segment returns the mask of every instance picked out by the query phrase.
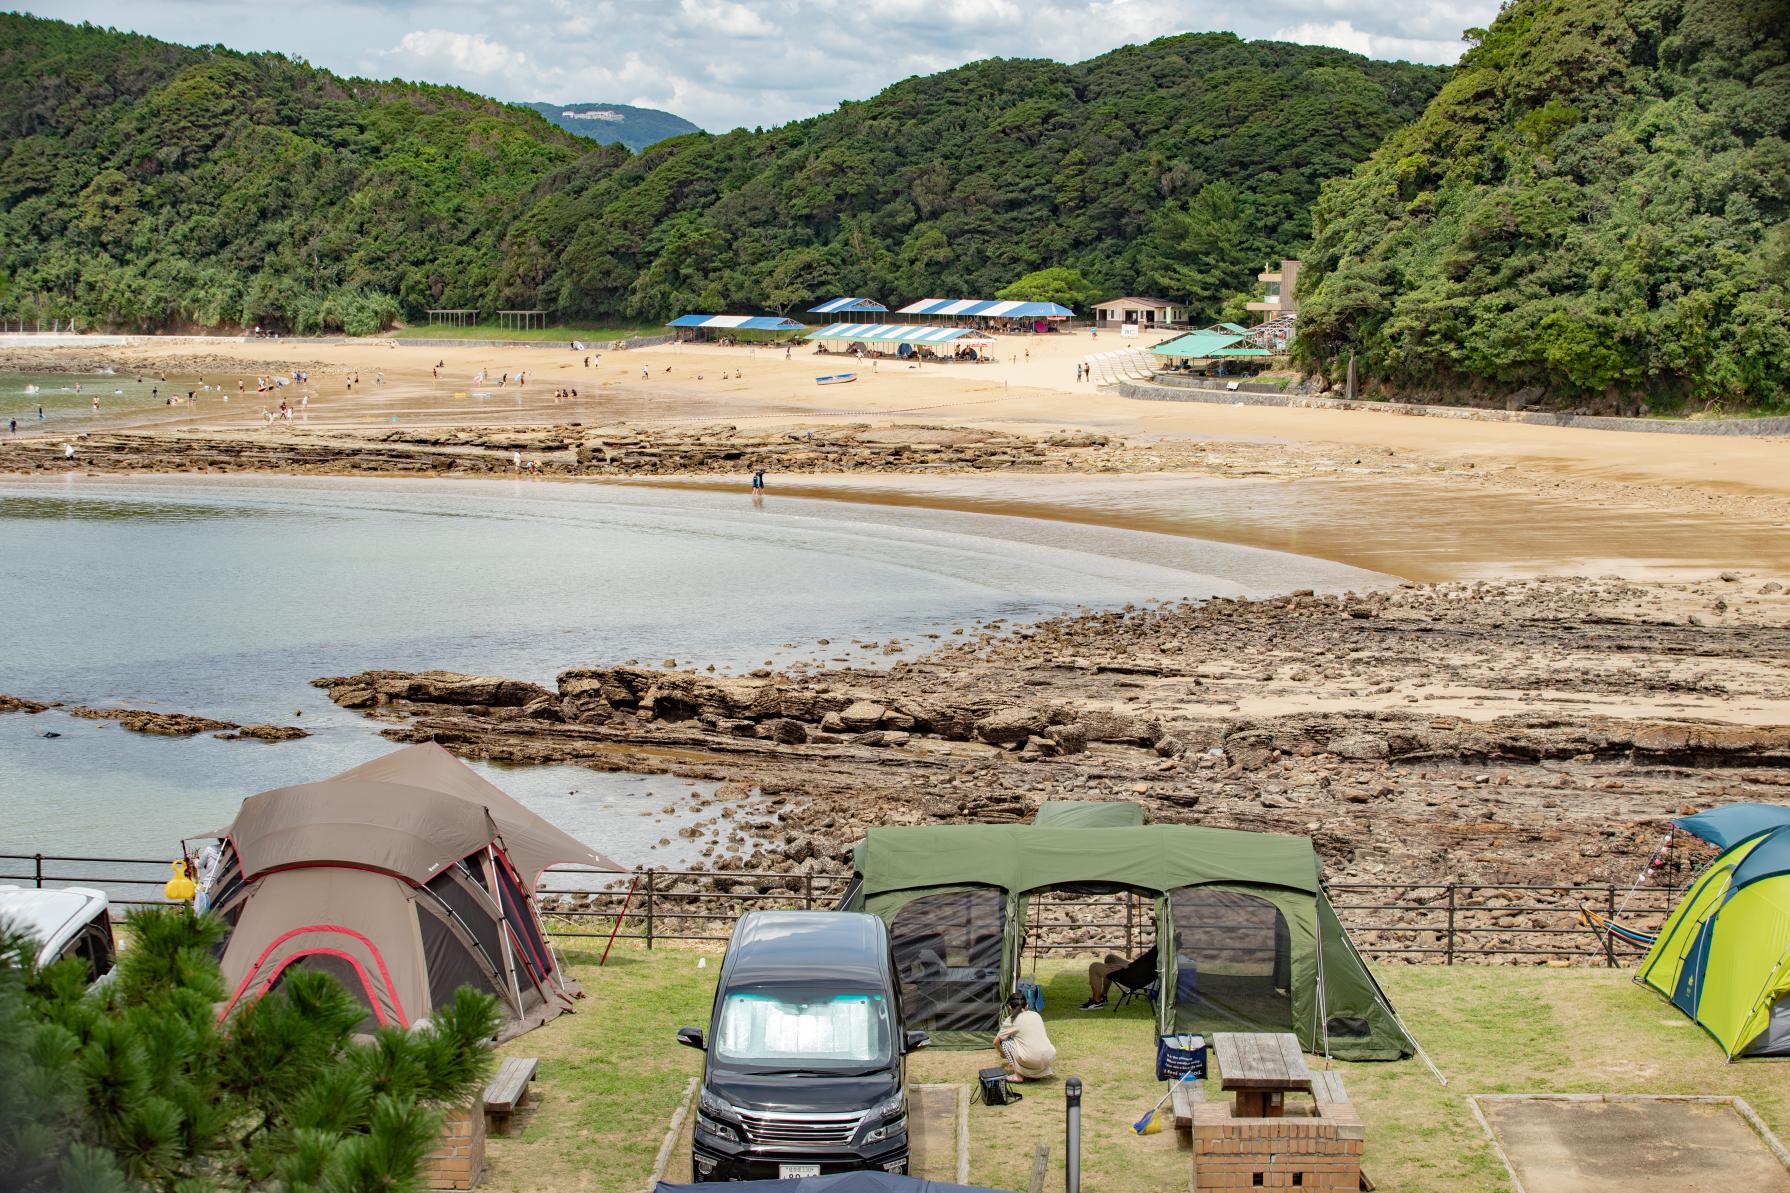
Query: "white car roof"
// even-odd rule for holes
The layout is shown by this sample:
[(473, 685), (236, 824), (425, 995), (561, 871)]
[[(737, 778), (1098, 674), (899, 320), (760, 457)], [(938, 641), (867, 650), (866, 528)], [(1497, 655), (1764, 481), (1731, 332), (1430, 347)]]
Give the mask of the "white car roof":
[(53, 956), (88, 922), (107, 909), (108, 899), (104, 892), (91, 888), (77, 887), (42, 889), (0, 885), (0, 918), (25, 931), (40, 942), (46, 955)]

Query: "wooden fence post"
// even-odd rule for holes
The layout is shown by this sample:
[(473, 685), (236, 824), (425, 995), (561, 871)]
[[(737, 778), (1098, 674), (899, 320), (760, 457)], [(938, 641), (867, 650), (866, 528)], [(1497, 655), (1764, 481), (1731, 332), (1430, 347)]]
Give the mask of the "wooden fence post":
[[(1617, 964), (1613, 949), (1613, 940), (1611, 934), (1607, 931), (1600, 934), (1608, 968), (1616, 968)], [(1613, 920), (1616, 914), (1615, 888), (1612, 884), (1606, 886), (1607, 920)]]

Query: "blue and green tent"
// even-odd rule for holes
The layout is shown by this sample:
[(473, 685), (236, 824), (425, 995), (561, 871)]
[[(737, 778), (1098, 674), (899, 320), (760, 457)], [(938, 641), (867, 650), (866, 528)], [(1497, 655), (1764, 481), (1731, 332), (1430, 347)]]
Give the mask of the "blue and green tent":
[(1699, 876), (1669, 917), (1640, 966), (1636, 979), (1662, 994), (1719, 1042), (1728, 1057), (1790, 1056), (1790, 807), (1759, 804), (1737, 804), (1682, 818), (1674, 823), (1724, 851)]

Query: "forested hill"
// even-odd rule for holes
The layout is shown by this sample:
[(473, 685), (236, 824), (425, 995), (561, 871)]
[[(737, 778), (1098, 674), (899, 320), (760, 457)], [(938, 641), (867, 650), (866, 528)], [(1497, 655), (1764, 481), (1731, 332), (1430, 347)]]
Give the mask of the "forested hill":
[(437, 295), (494, 294), (505, 269), (504, 232), (545, 178), (573, 164), (589, 176), (627, 159), (626, 149), (592, 146), (524, 110), (452, 88), (343, 79), (280, 56), (180, 47), (141, 36), (0, 13), (0, 267), (6, 315), (80, 318), (85, 324), (140, 328), (246, 326), (373, 331), (404, 307), (432, 306)]
[(1368, 380), (1402, 388), (1507, 393), (1530, 385), (1571, 404), (1627, 409), (1683, 403), (1785, 409), (1790, 396), (1790, 5), (1781, 0), (1512, 0), (1418, 122), (1395, 136), (1351, 176), (1327, 186), (1317, 209), (1318, 234), (1301, 278), (1301, 346), (1313, 361), (1339, 377), (1352, 347)]
[(1126, 48), (1077, 65), (997, 59), (898, 84), (872, 99), (777, 129), (679, 137), (640, 156), (574, 139), (529, 113), (448, 88), (344, 79), (277, 56), (179, 48), (145, 38), (19, 16), (0, 17), (0, 245), (10, 313), (58, 314), (114, 326), (264, 324), (306, 331), (435, 307), (548, 307), (565, 319), (791, 307), (830, 293), (869, 293), (893, 302), (933, 295), (986, 296), (1036, 267), (1079, 267), (1096, 290), (1167, 293), (1212, 309), (1251, 282), (1262, 261), (1304, 243), (1318, 184), (1364, 160), (1385, 135), (1419, 114), (1447, 76), (1443, 69), (1372, 61), (1343, 52), (1202, 33)]
[(603, 144), (622, 144), (636, 152), (669, 138), (700, 131), (698, 126), (674, 114), (660, 110), (608, 103), (547, 104), (538, 102), (520, 105), (535, 111), (560, 128)]

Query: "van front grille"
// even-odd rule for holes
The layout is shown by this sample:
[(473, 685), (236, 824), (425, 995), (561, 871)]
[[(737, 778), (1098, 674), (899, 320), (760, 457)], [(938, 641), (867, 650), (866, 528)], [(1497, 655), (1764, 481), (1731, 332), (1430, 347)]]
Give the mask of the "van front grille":
[(861, 1112), (842, 1114), (772, 1113), (740, 1111), (739, 1116), (750, 1142), (802, 1146), (843, 1146), (851, 1143), (864, 1116)]

